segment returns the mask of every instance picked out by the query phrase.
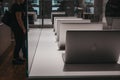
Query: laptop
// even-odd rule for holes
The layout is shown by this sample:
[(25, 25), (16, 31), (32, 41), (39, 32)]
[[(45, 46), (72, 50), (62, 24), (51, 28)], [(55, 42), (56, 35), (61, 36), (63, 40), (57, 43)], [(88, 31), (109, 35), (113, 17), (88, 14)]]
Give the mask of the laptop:
[(91, 31), (90, 30), (94, 31), (92, 30), (103, 30), (103, 24), (101, 23), (90, 23), (90, 20), (80, 20), (82, 21), (75, 20), (77, 21), (73, 21), (73, 23), (70, 23), (70, 21), (66, 23), (64, 23), (59, 26), (58, 35), (57, 35), (59, 40), (58, 41), (58, 46), (60, 50), (65, 50), (66, 38), (66, 31), (69, 30), (80, 30), (78, 31), (82, 30), (81, 31), (87, 30)]
[(117, 63), (118, 59), (119, 59), (120, 47), (120, 31), (67, 31), (66, 42), (65, 48), (66, 46), (65, 54), (63, 54), (63, 58), (65, 63), (68, 64), (98, 64), (113, 63)]

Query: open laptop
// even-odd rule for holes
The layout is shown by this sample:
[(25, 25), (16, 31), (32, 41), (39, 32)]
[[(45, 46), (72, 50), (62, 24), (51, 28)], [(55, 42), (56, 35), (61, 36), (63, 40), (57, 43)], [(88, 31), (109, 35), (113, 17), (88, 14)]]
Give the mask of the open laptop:
[(71, 23), (68, 19), (68, 22), (65, 22), (64, 20), (63, 24), (60, 24), (58, 32), (58, 36), (57, 34), (58, 38), (58, 46), (60, 50), (65, 50), (66, 38), (66, 34), (67, 30), (80, 30), (78, 31), (82, 30), (81, 31), (87, 30), (91, 31), (96, 30), (103, 30), (103, 24), (101, 23), (91, 23), (90, 20), (80, 20), (82, 21), (78, 20), (75, 20)]
[(120, 47), (120, 31), (67, 31), (66, 42), (66, 50), (64, 55), (63, 56), (64, 60), (66, 64), (96, 64), (113, 63), (117, 63), (118, 59), (119, 59)]

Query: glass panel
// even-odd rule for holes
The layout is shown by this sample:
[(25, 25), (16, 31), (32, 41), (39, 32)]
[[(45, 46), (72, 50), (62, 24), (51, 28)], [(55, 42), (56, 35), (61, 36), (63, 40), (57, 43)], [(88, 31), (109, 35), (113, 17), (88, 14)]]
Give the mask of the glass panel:
[(44, 26), (42, 27), (51, 27), (52, 25), (51, 18), (52, 6), (52, 0), (43, 0), (43, 20), (44, 18), (43, 22)]
[(52, 11), (57, 11), (59, 8), (60, 3), (59, 0), (52, 0)]
[(39, 14), (40, 10), (39, 7), (34, 7), (32, 8), (36, 11), (37, 15), (37, 16), (41, 14)]
[(85, 0), (85, 3), (86, 13), (90, 13), (94, 14), (94, 0)]
[[(37, 27), (41, 27), (42, 23), (41, 18), (42, 13), (41, 15), (41, 0), (30, 0), (28, 3), (28, 16), (30, 27)], [(32, 26), (31, 25), (32, 23)]]

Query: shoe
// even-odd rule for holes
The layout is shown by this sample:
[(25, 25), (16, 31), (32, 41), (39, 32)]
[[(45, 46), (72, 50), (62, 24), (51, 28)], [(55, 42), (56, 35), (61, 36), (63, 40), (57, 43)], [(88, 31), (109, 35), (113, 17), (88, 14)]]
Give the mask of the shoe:
[(24, 62), (20, 60), (16, 59), (13, 59), (12, 62), (14, 65), (20, 65), (24, 64)]

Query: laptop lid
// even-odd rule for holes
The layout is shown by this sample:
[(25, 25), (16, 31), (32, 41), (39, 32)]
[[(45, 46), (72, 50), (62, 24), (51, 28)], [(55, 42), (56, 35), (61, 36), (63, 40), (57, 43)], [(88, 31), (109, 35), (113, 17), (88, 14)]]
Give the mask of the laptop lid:
[(120, 48), (120, 31), (67, 31), (66, 42), (66, 49), (64, 59), (65, 57), (65, 63), (72, 64), (98, 64), (103, 63), (101, 64), (106, 63), (117, 63), (117, 62), (119, 58)]

